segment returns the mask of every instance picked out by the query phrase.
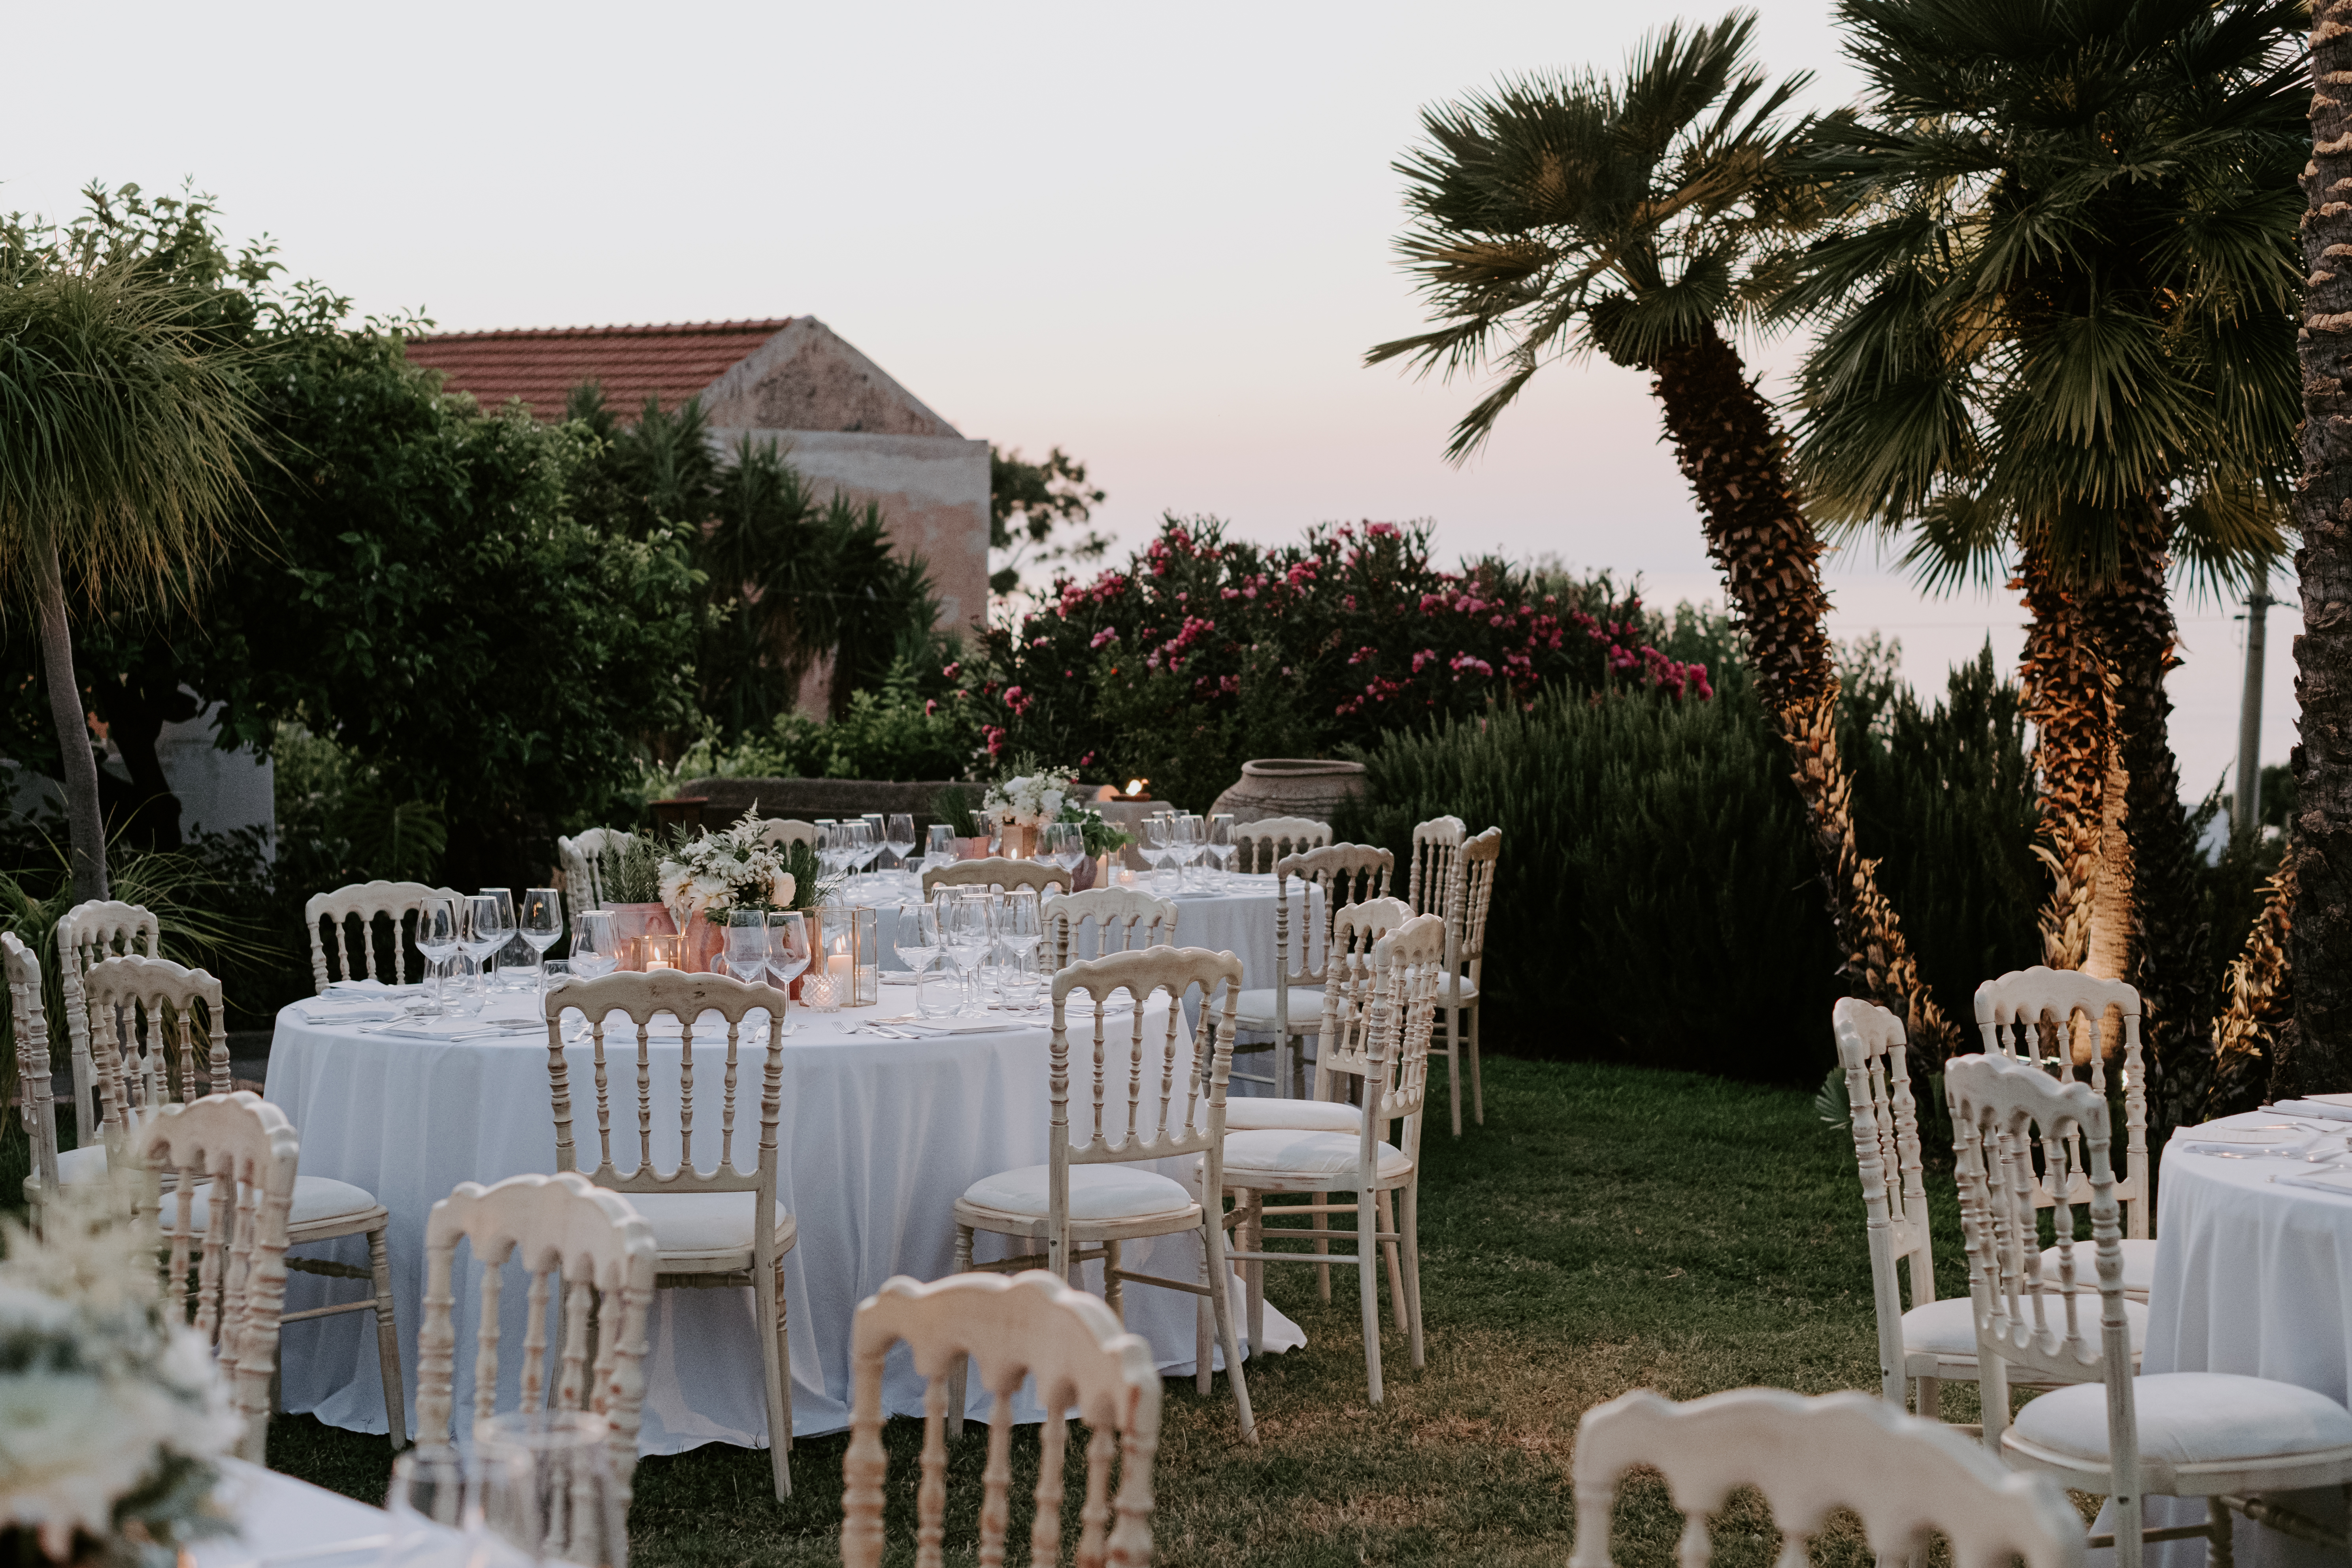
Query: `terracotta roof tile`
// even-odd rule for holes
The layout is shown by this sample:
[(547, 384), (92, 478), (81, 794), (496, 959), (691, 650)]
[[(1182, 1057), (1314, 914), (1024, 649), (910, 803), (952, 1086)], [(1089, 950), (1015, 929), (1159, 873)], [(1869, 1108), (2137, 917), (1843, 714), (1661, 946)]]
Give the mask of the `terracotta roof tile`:
[(509, 330), (412, 338), (405, 343), (408, 360), (443, 372), (447, 390), (472, 393), (487, 409), (520, 397), (540, 419), (560, 417), (571, 389), (588, 381), (601, 382), (608, 407), (625, 419), (635, 417), (649, 395), (672, 409), (699, 392), (789, 324), (791, 317), (769, 320), (660, 325)]

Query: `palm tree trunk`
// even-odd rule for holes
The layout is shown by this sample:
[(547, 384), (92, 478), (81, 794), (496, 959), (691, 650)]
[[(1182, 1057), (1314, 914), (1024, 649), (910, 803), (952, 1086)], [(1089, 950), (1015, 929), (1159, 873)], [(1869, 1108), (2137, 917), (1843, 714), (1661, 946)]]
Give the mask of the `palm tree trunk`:
[(2056, 580), (2043, 548), (2030, 542), (2021, 552), (2020, 575), (2011, 587), (2021, 588), (2031, 618), (2021, 666), (2021, 710), (2035, 730), (2034, 764), (2042, 794), (2036, 854), (2052, 872), (2052, 890), (2039, 916), (2045, 963), (2058, 969), (2082, 969), (2093, 949), (2098, 922), (2102, 836), (2111, 748), (2105, 673), (2074, 595)]
[(2352, 0), (2327, 0), (2313, 6), (2311, 124), (2315, 153), (2303, 176), (2308, 206), (2302, 226), (2308, 273), (2299, 347), (2307, 416), (2301, 431), (2303, 478), (2294, 501), (2302, 542), (2296, 555), (2304, 629), (2294, 639), (2300, 742), (2292, 752), (2298, 805), (2290, 839), (2298, 891), (2290, 950), (2294, 975), (2294, 1066), (2305, 1089), (2352, 1089), (2352, 269), (2342, 265), (2352, 250), (2352, 126), (2344, 84), (2352, 83)]
[(106, 899), (109, 895), (103, 825), (100, 808), (98, 778), (87, 720), (74, 672), (70, 631), (59, 565), (53, 542), (44, 541), (35, 563), (37, 574), (39, 638), (44, 677), (60, 750), (60, 769), (66, 799), (75, 902)]
[(1773, 413), (1748, 376), (1738, 351), (1709, 324), (1695, 339), (1663, 353), (1651, 366), (1677, 460), (1697, 498), (1712, 557), (1722, 572), (1731, 608), (1748, 638), (1759, 697), (1778, 720), (1795, 757), (1795, 773), (1851, 989), (1905, 1019), (1915, 1058), (1932, 1068), (1960, 1047), (1959, 1037), (1930, 996), (1906, 946), (1895, 912), (1876, 886), (1874, 860), (1863, 858), (1855, 843), (1848, 775), (1837, 750), (1834, 723), (1838, 682), (1823, 623), (1829, 606), (1817, 563), (1822, 542), (1803, 514), (1786, 473), (1784, 436)]
[(2293, 1015), (2293, 977), (2287, 952), (2292, 931), (2296, 878), (2293, 858), (2289, 855), (2271, 879), (2267, 897), (2239, 957), (2231, 963), (2225, 978), (2226, 1005), (2213, 1022), (2214, 1076), (2200, 1116), (2203, 1121), (2256, 1109), (2263, 1100), (2274, 1067), (2279, 1032)]

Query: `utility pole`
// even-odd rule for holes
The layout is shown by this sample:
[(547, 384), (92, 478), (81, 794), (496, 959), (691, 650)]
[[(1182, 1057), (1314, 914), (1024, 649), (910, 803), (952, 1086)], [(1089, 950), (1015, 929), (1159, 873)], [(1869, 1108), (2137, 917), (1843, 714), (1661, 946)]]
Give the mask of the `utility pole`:
[(2240, 723), (2234, 826), (2239, 834), (2252, 834), (2259, 831), (2261, 773), (2259, 756), (2265, 637), (2265, 613), (2271, 603), (2266, 582), (2247, 598), (2245, 662)]

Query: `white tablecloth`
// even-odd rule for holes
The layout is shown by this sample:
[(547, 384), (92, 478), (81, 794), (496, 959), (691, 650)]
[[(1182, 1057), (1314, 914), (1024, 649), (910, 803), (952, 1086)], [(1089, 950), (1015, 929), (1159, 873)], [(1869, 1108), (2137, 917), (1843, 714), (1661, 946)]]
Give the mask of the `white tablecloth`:
[[(215, 1505), (236, 1523), (235, 1534), (206, 1539), (191, 1547), (184, 1563), (192, 1561), (195, 1568), (250, 1568), (289, 1554), (320, 1552), (317, 1568), (352, 1568), (378, 1561), (388, 1546), (394, 1521), (386, 1512), (301, 1480), (235, 1459), (221, 1460), (222, 1480), (215, 1494)], [(326, 1552), (341, 1543), (352, 1543), (347, 1557)]]
[[(952, 1264), (952, 1202), (975, 1179), (1048, 1157), (1048, 1028), (1030, 1021), (1001, 1033), (901, 1042), (845, 1034), (875, 1013), (905, 1012), (910, 989), (890, 986), (882, 1007), (820, 1016), (794, 1007), (795, 1033), (785, 1037), (780, 1197), (797, 1216), (798, 1244), (786, 1261), (795, 1433), (807, 1436), (845, 1429), (848, 1421), (850, 1329), (856, 1305), (894, 1274), (937, 1279)], [(392, 1212), (388, 1234), (412, 1434), (425, 1217), (456, 1184), (555, 1169), (545, 1031), (453, 1043), (387, 1037), (350, 1025), (309, 1023), (298, 1003), (278, 1015), (266, 1087), (302, 1135), (301, 1172), (362, 1184)], [(764, 1447), (766, 1432), (749, 1289), (659, 1291), (653, 1318), (641, 1452), (673, 1453), (712, 1441)], [(372, 1316), (349, 1314), (289, 1326), (283, 1351), (285, 1407), (356, 1431), (385, 1430)], [(1125, 1292), (1129, 1326), (1150, 1339), (1163, 1372), (1189, 1375), (1194, 1367), (1194, 1296), (1135, 1286)], [(712, 1044), (698, 1030), (696, 1163), (715, 1163), (722, 1087)], [(676, 1164), (678, 1043), (653, 1044), (657, 1166)], [(1198, 1279), (1198, 1242), (1180, 1236), (1128, 1245), (1128, 1268)], [(590, 1046), (568, 1050), (580, 1163), (593, 1168), (597, 1152)], [(616, 1128), (634, 1141), (634, 1042), (609, 1060)], [(759, 1069), (747, 1064), (740, 1080), (738, 1162), (750, 1165), (757, 1142)], [(296, 1274), (289, 1279), (289, 1310), (351, 1298), (360, 1285)], [(890, 1414), (919, 1414), (921, 1381), (897, 1360), (885, 1386)], [(459, 1345), (472, 1343), (479, 1275), (468, 1272), (457, 1289)], [(519, 1343), (524, 1300), (517, 1269), (503, 1295), (501, 1341)], [(1297, 1325), (1268, 1310), (1266, 1351), (1304, 1344)], [(527, 1016), (537, 999), (514, 992), (495, 996), (488, 1016)], [(457, 1356), (457, 1407), (469, 1407), (472, 1356)], [(341, 1261), (365, 1263), (362, 1237), (331, 1244)], [(1012, 1250), (984, 1235), (977, 1244), (983, 1261)], [(1190, 1184), (1188, 1161), (1159, 1167)], [(519, 1377), (519, 1356), (503, 1356), (502, 1374)], [(973, 1413), (984, 1419), (983, 1393), (972, 1385)]]
[[(2160, 1239), (2142, 1373), (2207, 1371), (2257, 1376), (2299, 1384), (2343, 1403), (2352, 1390), (2352, 1199), (2275, 1184), (2273, 1175), (2309, 1168), (2274, 1158), (2232, 1159), (2190, 1153), (2178, 1147), (2182, 1130), (2160, 1163), (2157, 1235)], [(2232, 1537), (2239, 1568), (2341, 1568), (2340, 1557), (2239, 1517)], [(2202, 1523), (2207, 1516), (2205, 1500), (2148, 1497), (2147, 1525)], [(2202, 1568), (2207, 1543), (2194, 1540), (2147, 1546), (2147, 1568)], [(2334, 1488), (2284, 1495), (2281, 1501), (2342, 1528), (2344, 1505)], [(2276, 1116), (2260, 1115), (2224, 1121), (2275, 1121)]]

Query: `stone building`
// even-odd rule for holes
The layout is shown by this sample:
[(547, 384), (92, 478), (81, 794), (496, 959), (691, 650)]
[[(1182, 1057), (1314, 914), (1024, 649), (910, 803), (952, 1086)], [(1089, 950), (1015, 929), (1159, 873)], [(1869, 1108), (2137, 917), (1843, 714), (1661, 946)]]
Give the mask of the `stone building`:
[(856, 502), (877, 501), (896, 546), (926, 559), (947, 626), (967, 626), (986, 615), (990, 495), (989, 444), (962, 435), (820, 321), (807, 317), (670, 325), (509, 330), (413, 338), (406, 346), (409, 361), (443, 372), (448, 390), (470, 393), (487, 408), (520, 399), (540, 419), (560, 418), (572, 388), (589, 381), (601, 383), (608, 407), (625, 420), (635, 416), (651, 396), (667, 411), (698, 395), (720, 449), (732, 450), (740, 437), (773, 437), (821, 496), (836, 489)]

